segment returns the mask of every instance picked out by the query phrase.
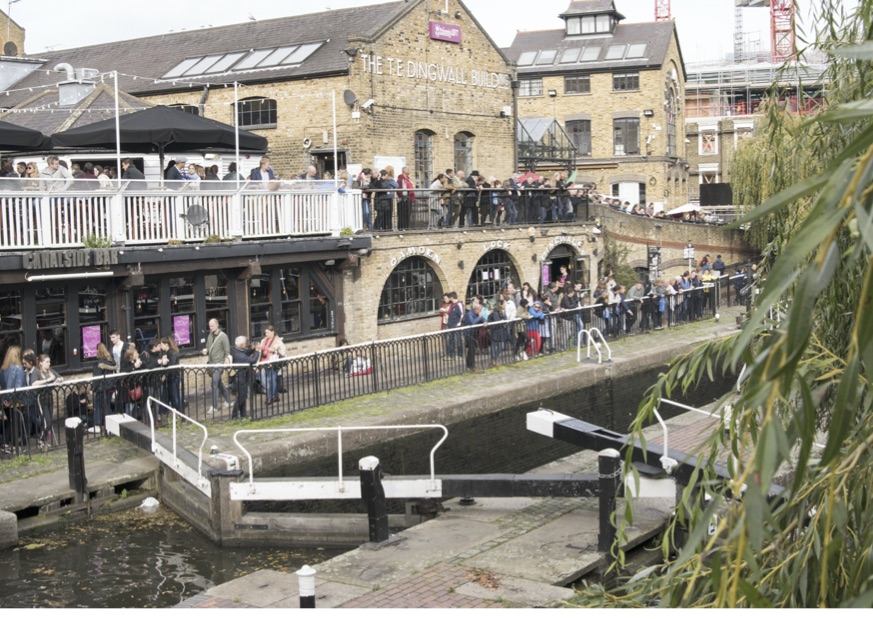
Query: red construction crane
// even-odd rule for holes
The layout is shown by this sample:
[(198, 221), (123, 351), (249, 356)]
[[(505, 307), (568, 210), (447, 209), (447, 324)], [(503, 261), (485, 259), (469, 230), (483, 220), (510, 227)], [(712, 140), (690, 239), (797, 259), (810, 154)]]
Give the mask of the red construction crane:
[(774, 62), (781, 62), (794, 57), (796, 52), (795, 39), (795, 5), (794, 0), (771, 0), (770, 4), (771, 18), (771, 42), (772, 58)]
[(795, 56), (796, 51), (795, 40), (795, 0), (735, 0), (736, 7), (765, 7), (769, 4), (771, 16), (771, 55), (773, 62), (780, 63)]
[(670, 0), (655, 0), (655, 21), (658, 22), (671, 20), (671, 4)]

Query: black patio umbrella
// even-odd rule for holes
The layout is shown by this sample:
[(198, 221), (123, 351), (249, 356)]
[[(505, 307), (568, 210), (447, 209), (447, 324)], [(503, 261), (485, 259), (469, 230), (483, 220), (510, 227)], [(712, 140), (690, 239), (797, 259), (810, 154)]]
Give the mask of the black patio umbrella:
[(51, 140), (41, 132), (9, 123), (4, 121), (0, 121), (0, 151), (29, 151), (46, 150), (51, 148)]
[[(235, 128), (230, 125), (165, 106), (161, 105), (119, 116), (120, 138), (119, 149), (128, 152), (150, 152), (156, 147), (160, 157), (160, 166), (164, 168), (164, 152), (184, 152), (212, 147), (234, 149), (236, 144)], [(55, 146), (79, 148), (83, 147), (116, 148), (116, 133), (115, 118), (98, 122), (54, 134), (51, 139)], [(268, 145), (267, 139), (251, 132), (239, 130), (239, 150), (264, 152)]]

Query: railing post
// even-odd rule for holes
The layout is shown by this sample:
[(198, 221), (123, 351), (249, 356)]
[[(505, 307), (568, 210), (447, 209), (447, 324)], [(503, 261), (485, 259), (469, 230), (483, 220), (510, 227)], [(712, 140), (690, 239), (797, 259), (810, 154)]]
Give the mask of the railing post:
[(312, 373), (313, 377), (315, 394), (315, 405), (316, 407), (321, 405), (321, 391), (319, 369), (318, 354), (316, 351), (313, 355), (313, 364), (312, 362), (313, 369)]
[(127, 234), (125, 222), (124, 195), (119, 192), (113, 195), (110, 200), (110, 232), (113, 243), (125, 244), (127, 238)]
[(616, 538), (616, 529), (614, 517), (616, 498), (621, 478), (621, 455), (616, 449), (606, 449), (598, 453), (599, 483), (599, 523), (598, 552), (609, 552)]
[(315, 580), (316, 570), (308, 565), (305, 565), (296, 572), (298, 579), (299, 605), (300, 609), (313, 609), (316, 607), (315, 600)]
[(244, 236), (243, 219), (241, 193), (237, 191), (231, 195), (230, 200), (229, 227), (228, 233), (232, 236), (240, 239)]
[(428, 353), (428, 337), (423, 335), (422, 340), (423, 367), (424, 381), (430, 381), (429, 362)]
[(372, 378), (372, 382), (373, 392), (375, 393), (379, 391), (378, 382), (378, 378), (377, 376), (379, 372), (378, 368), (377, 347), (375, 342), (373, 342), (370, 347), (370, 355), (372, 372), (371, 374)]
[(371, 456), (360, 459), (359, 464), (361, 491), (361, 495), (367, 505), (369, 537), (370, 543), (380, 543), (388, 540), (389, 534), (385, 492), (381, 480), (381, 466), (377, 457)]
[(79, 417), (71, 417), (65, 420), (65, 426), (68, 461), (69, 483), (70, 489), (76, 492), (77, 502), (81, 503), (86, 495), (87, 480), (85, 474), (84, 449), (84, 425)]

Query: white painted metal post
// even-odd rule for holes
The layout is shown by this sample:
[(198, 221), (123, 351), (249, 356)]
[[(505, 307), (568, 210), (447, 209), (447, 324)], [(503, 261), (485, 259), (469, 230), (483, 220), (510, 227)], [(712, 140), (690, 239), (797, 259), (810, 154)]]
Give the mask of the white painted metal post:
[(315, 608), (315, 580), (316, 570), (308, 565), (304, 565), (301, 569), (296, 572), (298, 579), (298, 585), (300, 608)]

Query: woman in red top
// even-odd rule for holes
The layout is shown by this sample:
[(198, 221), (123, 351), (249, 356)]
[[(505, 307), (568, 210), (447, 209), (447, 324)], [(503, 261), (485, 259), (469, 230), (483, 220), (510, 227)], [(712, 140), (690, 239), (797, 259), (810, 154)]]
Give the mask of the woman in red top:
[(408, 167), (403, 167), (401, 173), (397, 178), (397, 183), (400, 190), (398, 193), (398, 230), (405, 230), (410, 228), (410, 214), (412, 206), (415, 202), (415, 193), (409, 190), (414, 189), (414, 184), (409, 175), (409, 171)]

